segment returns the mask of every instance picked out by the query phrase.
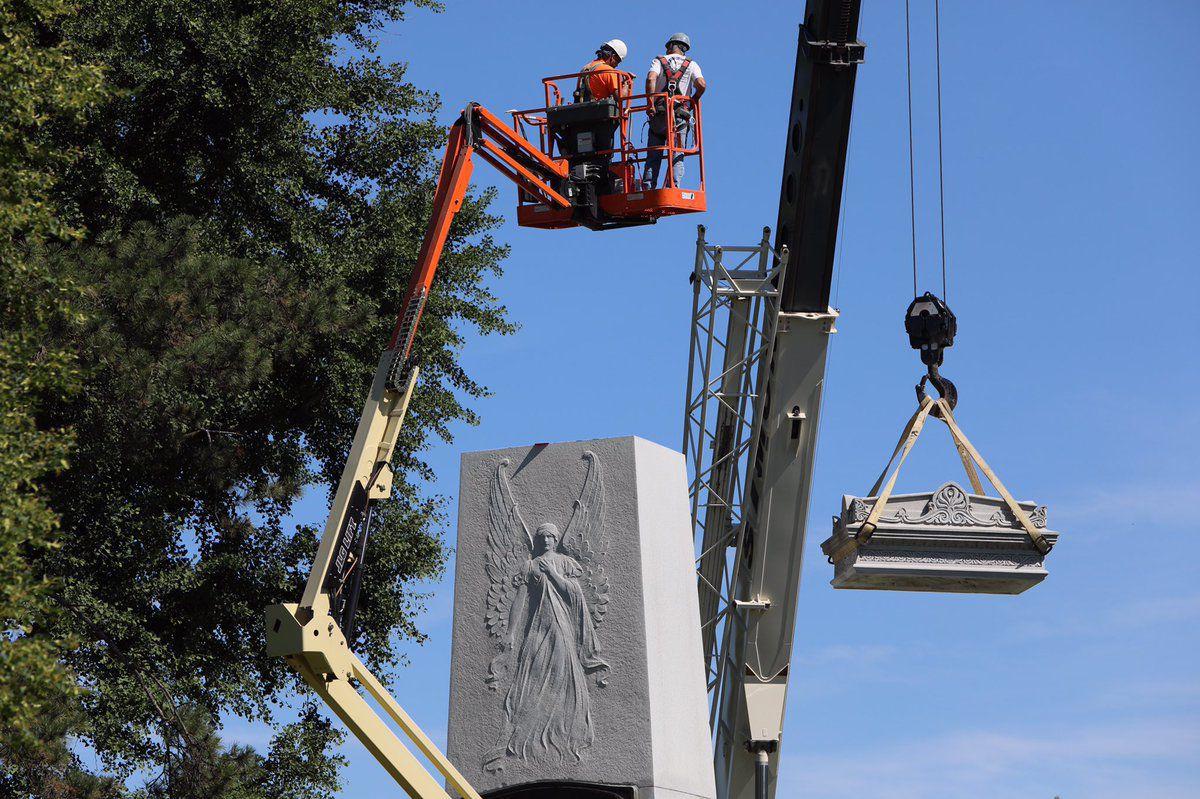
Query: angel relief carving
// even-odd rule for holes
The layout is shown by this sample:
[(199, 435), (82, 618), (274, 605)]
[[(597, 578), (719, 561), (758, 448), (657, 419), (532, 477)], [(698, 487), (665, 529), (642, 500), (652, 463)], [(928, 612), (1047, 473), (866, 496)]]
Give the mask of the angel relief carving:
[(508, 481), (508, 459), (497, 464), (489, 499), (489, 527), (486, 571), (491, 582), (486, 601), (486, 628), (495, 641), (497, 654), (490, 663), (486, 682), (492, 690), (505, 689), (503, 725), (497, 747), (485, 758), (484, 767), (493, 772), (502, 770), (509, 759), (582, 758), (582, 752), (594, 743), (589, 682), (593, 679), (600, 688), (606, 685), (610, 666), (602, 659), (598, 628), (603, 624), (608, 602), (608, 583), (604, 568), (603, 485), (599, 460), (588, 450), (582, 456), (587, 463), (583, 489), (564, 533), (553, 523), (541, 523), (531, 535)]

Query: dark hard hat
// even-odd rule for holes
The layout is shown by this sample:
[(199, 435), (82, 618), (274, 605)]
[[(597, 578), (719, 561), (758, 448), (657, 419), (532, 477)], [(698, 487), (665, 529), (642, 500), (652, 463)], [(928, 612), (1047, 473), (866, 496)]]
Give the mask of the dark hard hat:
[(689, 50), (691, 46), (690, 38), (686, 33), (678, 32), (670, 36), (666, 43), (666, 47), (669, 49), (671, 45), (676, 43), (682, 45), (685, 50)]

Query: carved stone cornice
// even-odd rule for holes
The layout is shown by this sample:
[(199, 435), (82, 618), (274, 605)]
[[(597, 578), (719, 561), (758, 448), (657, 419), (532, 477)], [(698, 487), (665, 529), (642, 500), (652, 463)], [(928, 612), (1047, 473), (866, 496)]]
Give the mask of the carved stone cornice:
[[(913, 517), (905, 507), (898, 508), (896, 513), (891, 515), (881, 515), (879, 522), (885, 524), (979, 527), (998, 527), (1009, 528), (1017, 526), (1017, 521), (1006, 507), (991, 509), (992, 513), (986, 517), (977, 515), (972, 505), (971, 496), (955, 482), (947, 482), (938, 489), (927, 502), (922, 513)], [(866, 520), (873, 506), (869, 499), (854, 498), (849, 507), (846, 520), (846, 524), (857, 524)], [(1030, 520), (1036, 527), (1044, 529), (1046, 525), (1047, 509), (1041, 504), (1029, 513)]]

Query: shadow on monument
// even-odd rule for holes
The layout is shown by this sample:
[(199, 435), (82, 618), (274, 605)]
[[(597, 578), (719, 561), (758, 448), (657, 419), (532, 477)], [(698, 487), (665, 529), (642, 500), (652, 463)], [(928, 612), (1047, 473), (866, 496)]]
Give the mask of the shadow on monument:
[(638, 792), (636, 786), (609, 786), (567, 781), (552, 781), (507, 787), (482, 794), (485, 799), (637, 799)]
[(512, 477), (515, 478), (533, 461), (535, 457), (550, 445), (545, 442), (532, 445), (529, 452), (517, 466), (512, 473)]

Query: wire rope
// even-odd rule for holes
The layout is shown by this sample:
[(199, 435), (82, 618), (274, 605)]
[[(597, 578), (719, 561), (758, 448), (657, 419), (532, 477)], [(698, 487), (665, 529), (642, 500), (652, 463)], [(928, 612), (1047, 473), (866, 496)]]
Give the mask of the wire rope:
[(911, 38), (910, 25), (910, 0), (905, 0), (906, 64), (908, 119), (909, 169), (910, 177), (910, 218), (912, 251), (913, 293), (914, 297), (918, 296), (918, 278), (917, 245), (915, 215), (915, 170), (912, 98)]
[(946, 253), (944, 183), (943, 150), (942, 96), (940, 48), (940, 0), (934, 0), (935, 12), (935, 55), (937, 82), (937, 93), (936, 97), (937, 113), (938, 148), (939, 204), (942, 283), (942, 296), (945, 301), (949, 302), (947, 284), (947, 257)]

